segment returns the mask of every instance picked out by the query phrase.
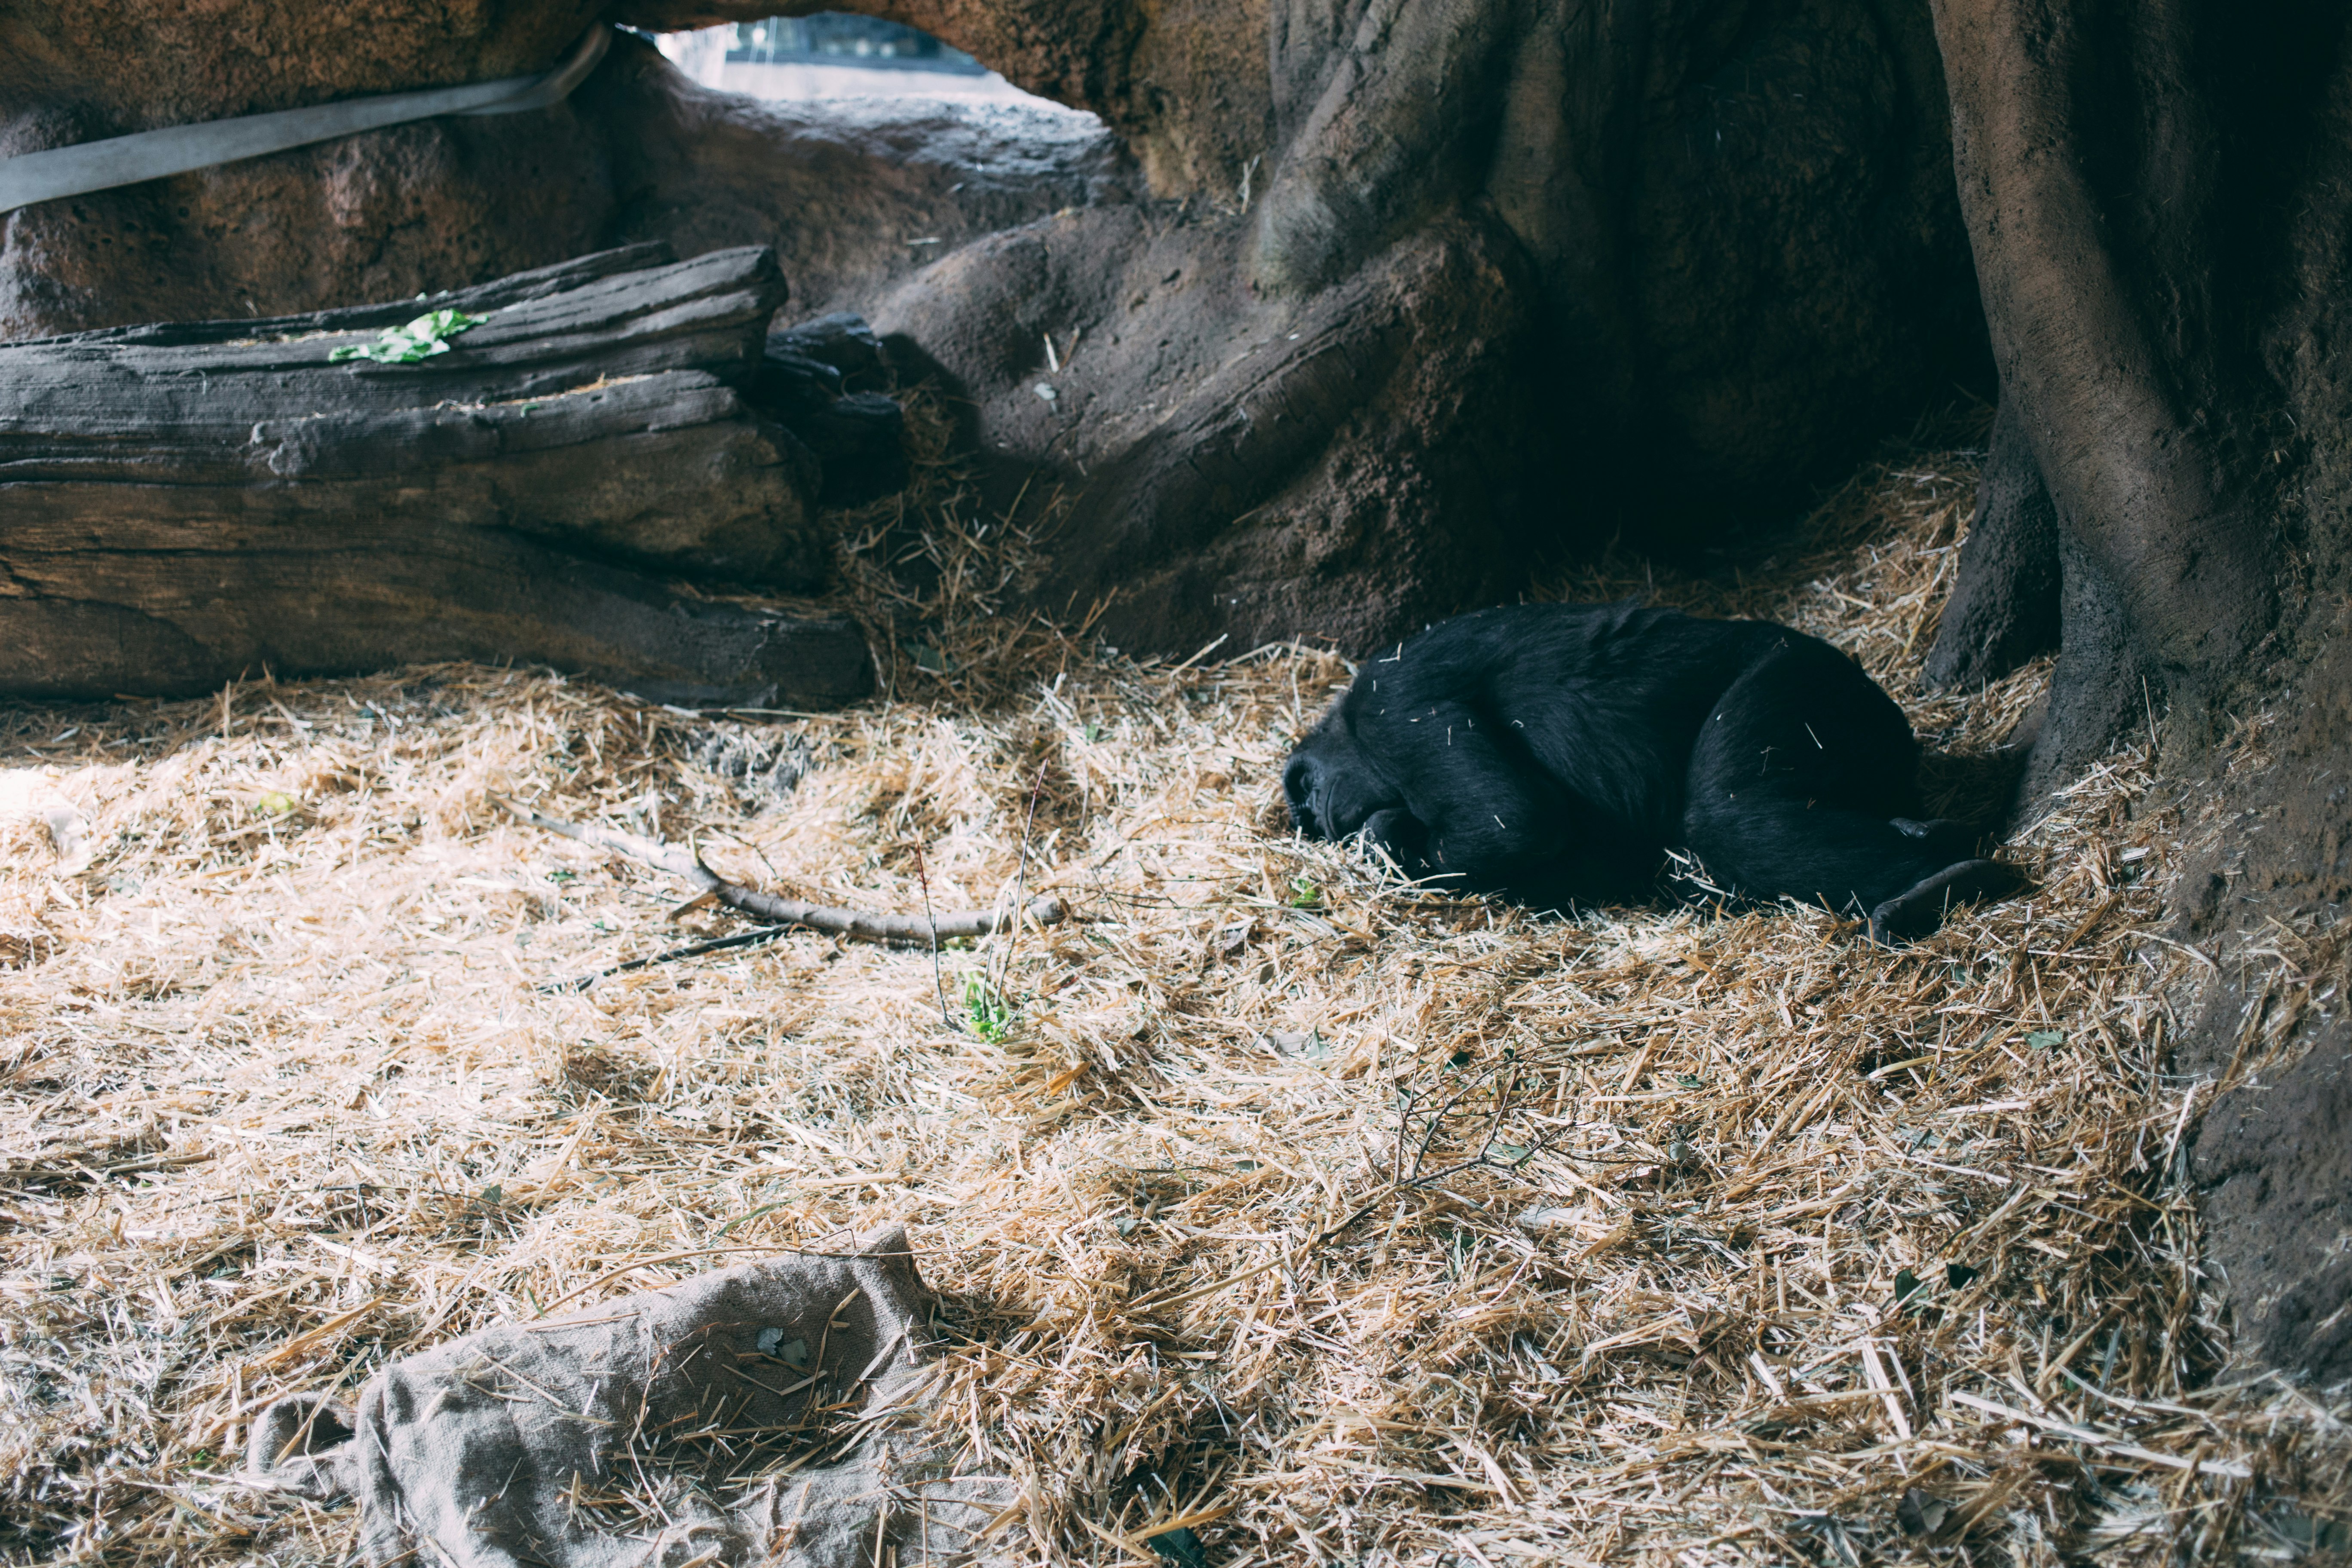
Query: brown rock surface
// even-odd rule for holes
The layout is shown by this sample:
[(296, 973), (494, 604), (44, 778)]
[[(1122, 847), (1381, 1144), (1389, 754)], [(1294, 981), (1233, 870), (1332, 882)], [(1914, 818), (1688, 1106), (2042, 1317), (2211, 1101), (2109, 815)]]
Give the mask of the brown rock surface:
[(2252, 10), (2198, 0), (2126, 11), (2073, 0), (1936, 0), (1937, 33), (1955, 110), (1956, 163), (2000, 380), (2000, 408), (1979, 530), (1968, 537), (1952, 617), (1932, 668), (1965, 680), (2055, 637), (2052, 699), (2024, 776), (2029, 802), (2102, 765), (2118, 746), (2154, 746), (2195, 851), (2172, 895), (2202, 1000), (2184, 1010), (2174, 1064), (2204, 1120), (2158, 1180), (2196, 1182), (2210, 1221), (2199, 1263), (2228, 1286), (2240, 1343), (2277, 1365), (2332, 1384), (2352, 1375), (2352, 1214), (2347, 1211), (2352, 1040), (2345, 1012), (2345, 900), (2352, 895), (2352, 15), (2340, 5), (2294, 3)]
[[(0, 254), (0, 336), (19, 337), (156, 320), (278, 314), (467, 284), (598, 248), (614, 204), (597, 136), (567, 106), (531, 114), (425, 121), (162, 182), (52, 203), (8, 216)], [(594, 6), (579, 3), (441, 5), (391, 0), (322, 7), (278, 1), (225, 9), (134, 0), (10, 6), (0, 22), (0, 150), (12, 154), (129, 132), (368, 94), (483, 79), (544, 69), (593, 17)]]
[(1042, 456), (1066, 503), (1053, 533), (1054, 569), (1039, 598), (1053, 609), (1108, 599), (1104, 633), (1123, 647), (1191, 651), (1223, 632), (1242, 648), (1309, 630), (1359, 649), (1452, 608), (1509, 593), (1529, 545), (1518, 533), (1518, 480), (1530, 426), (1517, 384), (1529, 331), (1523, 260), (1492, 226), (1454, 219), (1402, 242), (1344, 283), (1301, 300), (1260, 298), (1242, 281), (1236, 258), (1250, 232), (1235, 215), (1189, 222), (1159, 208), (1074, 211), (965, 248), (885, 294), (874, 315), (902, 364), (927, 363), (972, 410), (972, 439), (999, 458), (1003, 505), (1029, 485), (1030, 521), (1045, 515), (1048, 492), (1029, 476)]
[(1287, 8), (1260, 0), (887, 0), (845, 6), (830, 0), (635, 0), (620, 8), (633, 23), (659, 29), (705, 26), (726, 20), (848, 9), (888, 18), (921, 29), (972, 55), (1031, 93), (1098, 114), (1131, 150), (1156, 196), (1213, 195), (1233, 200), (1253, 159), (1270, 165), (1276, 142), (1267, 58), (1269, 15)]
[(1091, 118), (1066, 112), (920, 100), (850, 100), (814, 103), (768, 102), (703, 89), (680, 76), (649, 47), (625, 38), (572, 99), (572, 110), (607, 130), (606, 163), (616, 201), (610, 226), (616, 240), (666, 240), (681, 255), (749, 243), (774, 249), (793, 291), (793, 315), (840, 309), (865, 313), (882, 287), (964, 244), (1077, 206), (1129, 205), (1134, 192), (1117, 145)]
[[(638, 238), (667, 239), (681, 255), (747, 242), (776, 248), (798, 299), (817, 300), (929, 259), (916, 237), (944, 245), (1103, 195), (1116, 155), (1099, 129), (1076, 118), (964, 105), (816, 112), (695, 89), (639, 40), (624, 38), (569, 101), (544, 111), (424, 121), (145, 184), (46, 204), (0, 217), (0, 337), (17, 338), (152, 321), (290, 313), (467, 285)], [(372, 92), (543, 69), (585, 25), (574, 12), (442, 37), (432, 16), (390, 6), (380, 17), (389, 58), (432, 61), (437, 71), (388, 79), (380, 63), (324, 81), (350, 16), (278, 17), (278, 69), (246, 59), (240, 35), (163, 33), (187, 51), (187, 82), (141, 110), (79, 24), (39, 35), (24, 20), (0, 21), (0, 52), (25, 36), (41, 46), (0, 67), (0, 152), (26, 152), (126, 132)], [(118, 16), (123, 37), (155, 36)]]
[[(1087, 5), (1070, 0), (908, 0), (882, 8), (1106, 121), (998, 108), (759, 104), (697, 89), (627, 38), (568, 102), (549, 111), (422, 123), (13, 215), (0, 255), (0, 331), (16, 337), (142, 320), (289, 312), (455, 286), (629, 240), (667, 239), (682, 254), (748, 243), (774, 248), (802, 313), (847, 308), (877, 318), (975, 402), (972, 431), (1001, 467), (996, 500), (1061, 493), (1071, 505), (1048, 595), (1056, 605), (1118, 595), (1118, 634), (1149, 647), (1307, 633), (1359, 646), (1431, 615), (1509, 592), (1537, 552), (1632, 535), (1706, 534), (1772, 511), (1965, 372), (1971, 310), (1926, 14), (1894, 0), (1680, 0), (1634, 16), (1497, 0)], [(128, 0), (92, 14), (47, 0), (0, 22), (0, 139), (26, 149), (184, 120), (545, 67), (593, 14), (578, 5), (480, 5), (455, 16), (384, 0), (321, 13), (276, 5), (221, 27)], [(614, 5), (610, 19), (660, 26), (767, 14), (761, 4)], [(1081, 342), (1052, 403), (1032, 384), (1049, 333)]]
[[(1166, 58), (1171, 17), (1090, 6), (951, 3), (880, 7), (974, 51), (1024, 83), (1101, 112), (1137, 153), (1157, 202), (1104, 184), (1087, 206), (980, 238), (870, 299), (825, 264), (827, 303), (855, 302), (974, 404), (971, 434), (1003, 468), (995, 501), (1060, 492), (1070, 507), (1045, 602), (1055, 610), (1113, 597), (1108, 630), (1137, 647), (1187, 652), (1221, 630), (1243, 642), (1308, 633), (1360, 647), (1434, 614), (1510, 593), (1536, 553), (1609, 538), (1703, 538), (1784, 512), (1808, 480), (1837, 470), (1876, 436), (1981, 369), (1980, 330), (1953, 195), (1941, 80), (1924, 10), (1858, 0), (1675, 5), (1633, 16), (1457, 0), (1184, 13), (1262, 42), (1265, 100), (1139, 89)], [(1066, 375), (1049, 372), (1045, 339), (1077, 343)], [(753, 15), (722, 5), (671, 16)]]

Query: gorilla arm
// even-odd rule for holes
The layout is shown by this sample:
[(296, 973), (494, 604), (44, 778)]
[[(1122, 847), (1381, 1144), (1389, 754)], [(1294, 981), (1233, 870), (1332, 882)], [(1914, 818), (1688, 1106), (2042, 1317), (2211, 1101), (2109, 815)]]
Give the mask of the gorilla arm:
[(1518, 884), (1528, 871), (1558, 858), (1565, 848), (1574, 812), (1567, 796), (1493, 721), (1461, 700), (1415, 704), (1411, 713), (1386, 715), (1377, 737), (1366, 737), (1367, 749), (1382, 757), (1396, 779), (1403, 805), (1374, 813), (1364, 824), (1364, 836), (1387, 852), (1408, 875), (1448, 888), (1484, 892)]

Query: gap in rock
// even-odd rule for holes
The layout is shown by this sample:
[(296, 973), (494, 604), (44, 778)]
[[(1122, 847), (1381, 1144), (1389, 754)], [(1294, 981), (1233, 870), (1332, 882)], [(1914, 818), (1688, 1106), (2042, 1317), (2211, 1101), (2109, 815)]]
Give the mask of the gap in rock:
[(918, 29), (879, 18), (845, 13), (820, 13), (805, 17), (772, 17), (657, 36), (657, 45), (676, 67), (705, 87), (777, 102), (877, 98), (917, 98), (973, 103), (1000, 103), (1064, 113), (1081, 113), (1020, 89), (974, 57)]

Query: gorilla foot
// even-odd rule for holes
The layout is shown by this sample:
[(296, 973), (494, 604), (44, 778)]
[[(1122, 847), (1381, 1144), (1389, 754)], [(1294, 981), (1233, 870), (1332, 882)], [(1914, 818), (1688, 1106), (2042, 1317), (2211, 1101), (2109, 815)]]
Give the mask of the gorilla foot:
[(1892, 947), (1936, 931), (1950, 908), (1981, 900), (2008, 898), (2030, 884), (2021, 868), (1997, 860), (1978, 858), (1960, 861), (1917, 882), (1906, 891), (1881, 903), (1871, 911), (1869, 925), (1872, 941)]

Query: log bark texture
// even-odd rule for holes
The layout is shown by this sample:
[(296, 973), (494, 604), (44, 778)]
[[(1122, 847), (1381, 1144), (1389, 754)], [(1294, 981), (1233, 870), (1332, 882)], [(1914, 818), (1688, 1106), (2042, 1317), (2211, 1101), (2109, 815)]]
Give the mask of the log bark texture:
[[(280, 674), (334, 672), (446, 658), (545, 662), (670, 700), (807, 706), (861, 696), (871, 679), (866, 649), (853, 626), (730, 605), (666, 581), (685, 576), (714, 588), (810, 591), (823, 583), (831, 546), (814, 508), (823, 467), (807, 447), (748, 398), (784, 287), (770, 253), (755, 247), (677, 262), (652, 245), (609, 252), (439, 297), (297, 317), (121, 328), (0, 347), (0, 691), (56, 697), (189, 691), (267, 667)], [(440, 354), (412, 364), (331, 363), (329, 355), (432, 307), (486, 317)]]

